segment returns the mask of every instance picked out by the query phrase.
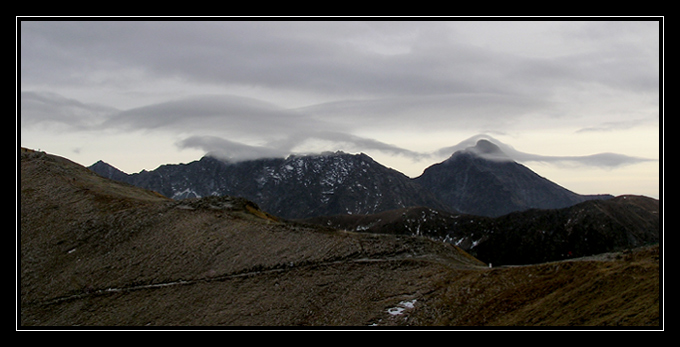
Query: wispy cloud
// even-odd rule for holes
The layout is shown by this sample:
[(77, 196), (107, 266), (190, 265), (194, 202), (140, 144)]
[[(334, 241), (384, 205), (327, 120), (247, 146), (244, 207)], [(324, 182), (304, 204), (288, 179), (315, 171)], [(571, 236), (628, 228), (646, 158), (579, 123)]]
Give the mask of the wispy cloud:
[(474, 146), (481, 139), (486, 139), (497, 145), (506, 155), (512, 159), (519, 162), (540, 162), (558, 165), (581, 166), (587, 166), (611, 169), (627, 165), (650, 161), (657, 161), (654, 159), (637, 157), (614, 153), (598, 153), (590, 155), (578, 156), (557, 156), (534, 154), (519, 151), (512, 147), (486, 134), (479, 134), (465, 140), (454, 146), (441, 148), (434, 153), (441, 156), (453, 153)]
[(56, 93), (46, 92), (38, 92), (22, 91), (20, 95), (21, 122), (21, 126), (27, 128), (39, 125), (50, 125), (59, 124), (62, 128), (66, 128), (82, 130), (98, 126), (103, 122), (113, 115), (120, 111), (117, 109), (93, 103), (86, 103), (70, 98), (64, 97)]
[[(360, 137), (352, 134), (328, 131), (309, 133), (299, 133), (293, 134), (283, 139), (272, 141), (263, 146), (250, 145), (214, 136), (192, 136), (175, 143), (180, 148), (195, 148), (200, 149), (211, 155), (233, 161), (239, 161), (263, 158), (285, 157), (291, 154), (311, 154), (329, 150), (341, 150), (350, 152), (371, 151), (378, 151), (389, 155), (402, 156), (416, 160), (430, 155), (412, 151), (372, 139)], [(317, 142), (316, 146), (312, 145), (315, 150), (308, 150), (310, 141)]]
[(137, 129), (155, 129), (176, 132), (219, 133), (226, 135), (236, 135), (240, 134), (257, 135), (264, 138), (278, 134), (287, 134), (293, 131), (301, 131), (314, 130), (331, 126), (328, 122), (314, 118), (302, 113), (288, 110), (266, 102), (252, 98), (225, 94), (219, 95), (198, 95), (171, 101), (163, 102), (126, 110), (114, 115), (102, 125), (106, 127), (120, 127), (132, 130)]
[(604, 122), (594, 126), (586, 127), (580, 129), (575, 132), (577, 133), (604, 132), (608, 132), (620, 130), (624, 130), (634, 128), (643, 125), (656, 124), (658, 127), (658, 118), (654, 119), (648, 118), (641, 119), (635, 119), (620, 121)]
[(252, 146), (236, 142), (213, 136), (192, 136), (175, 143), (178, 147), (183, 149), (188, 148), (194, 148), (203, 150), (209, 155), (225, 160), (238, 161), (251, 160), (265, 158), (273, 158), (284, 157), (290, 154), (286, 151), (270, 147), (262, 146)]
[[(362, 118), (347, 110), (357, 107), (354, 102), (338, 104), (319, 105), (302, 109), (286, 109), (257, 99), (230, 95), (199, 95), (173, 101), (157, 103), (122, 111), (95, 104), (88, 104), (53, 93), (21, 92), (22, 126), (29, 126), (42, 123), (61, 124), (65, 127), (81, 131), (161, 131), (185, 137), (176, 143), (177, 147), (200, 149), (210, 154), (235, 161), (269, 157), (283, 157), (295, 153), (307, 153), (325, 150), (342, 150), (350, 152), (377, 151), (389, 155), (406, 157), (415, 161), (436, 157), (445, 157), (457, 151), (472, 147), (480, 139), (488, 139), (499, 146), (504, 153), (514, 160), (521, 162), (541, 162), (559, 165), (580, 165), (607, 168), (613, 168), (653, 160), (614, 153), (599, 153), (583, 156), (552, 156), (521, 152), (487, 134), (475, 135), (453, 146), (448, 146), (432, 152), (422, 152), (414, 151), (371, 138), (354, 135), (352, 131), (385, 122), (386, 112), (382, 107), (394, 109), (395, 105), (379, 102), (367, 102), (381, 116)], [(633, 127), (650, 120), (648, 119), (603, 123), (597, 127), (581, 129), (577, 132), (602, 131)], [(395, 112), (395, 118), (389, 121), (396, 123), (414, 122), (415, 128), (422, 119), (412, 119), (405, 113)], [(354, 115), (343, 119), (340, 114)], [(364, 121), (360, 127), (354, 123)]]

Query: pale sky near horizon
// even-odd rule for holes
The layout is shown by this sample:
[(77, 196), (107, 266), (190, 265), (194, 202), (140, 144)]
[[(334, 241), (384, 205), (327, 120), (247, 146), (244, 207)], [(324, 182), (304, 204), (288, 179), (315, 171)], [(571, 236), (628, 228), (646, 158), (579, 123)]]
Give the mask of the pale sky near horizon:
[(364, 152), (377, 161), (413, 177), (482, 136), (494, 139), (515, 159), (545, 177), (579, 194), (638, 194), (659, 198), (660, 150), (660, 19), (588, 21), (467, 21), (456, 18), (445, 21), (238, 21), (233, 19), (213, 21), (119, 21), (17, 21), (18, 107), (17, 132), (22, 146), (60, 155), (87, 166), (101, 159), (128, 173), (154, 169), (162, 164), (191, 162), (209, 152), (236, 160), (326, 151)]

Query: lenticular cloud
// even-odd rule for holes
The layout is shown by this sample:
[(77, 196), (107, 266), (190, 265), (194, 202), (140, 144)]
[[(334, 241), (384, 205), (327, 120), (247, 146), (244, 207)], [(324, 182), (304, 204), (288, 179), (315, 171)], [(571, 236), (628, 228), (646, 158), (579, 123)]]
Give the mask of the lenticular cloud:
[[(486, 134), (479, 134), (465, 140), (454, 146), (442, 148), (435, 152), (438, 155), (442, 156), (451, 154), (458, 151), (474, 148), (481, 140), (485, 140), (496, 146), (505, 155), (513, 160), (521, 162), (542, 162), (560, 165), (577, 165), (607, 168), (614, 168), (626, 165), (649, 161), (653, 161), (654, 159), (643, 158), (614, 153), (600, 153), (583, 156), (553, 156), (528, 153), (519, 151), (508, 145)], [(488, 159), (493, 159), (493, 156), (487, 155)], [(486, 154), (481, 153), (483, 157)]]

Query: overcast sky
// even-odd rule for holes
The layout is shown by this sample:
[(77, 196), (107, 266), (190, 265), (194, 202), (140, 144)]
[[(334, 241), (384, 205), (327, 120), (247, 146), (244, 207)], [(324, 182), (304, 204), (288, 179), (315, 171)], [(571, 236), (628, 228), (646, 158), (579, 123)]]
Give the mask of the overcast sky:
[(161, 164), (193, 161), (208, 153), (237, 160), (326, 151), (364, 152), (383, 164), (415, 178), (427, 167), (484, 138), (492, 139), (510, 156), (545, 177), (577, 193), (639, 194), (659, 197), (660, 29), (659, 21), (447, 21), (163, 21), (21, 21), (18, 40), (20, 144), (63, 156), (87, 166), (101, 159), (128, 173), (154, 169)]

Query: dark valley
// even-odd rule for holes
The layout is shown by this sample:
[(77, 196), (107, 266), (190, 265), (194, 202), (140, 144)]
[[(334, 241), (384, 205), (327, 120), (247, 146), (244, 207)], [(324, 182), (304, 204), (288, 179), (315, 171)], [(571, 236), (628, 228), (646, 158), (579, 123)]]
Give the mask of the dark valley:
[(498, 217), (487, 217), (464, 214), (455, 214), (423, 207), (399, 209), (371, 215), (341, 215), (318, 217), (303, 220), (308, 223), (361, 232), (422, 236), (451, 243), (460, 247), (484, 262), (499, 265), (532, 264), (588, 256), (613, 251), (621, 251), (660, 242), (659, 200), (641, 196), (626, 195), (606, 200), (591, 200), (561, 209), (534, 209), (512, 213)]

